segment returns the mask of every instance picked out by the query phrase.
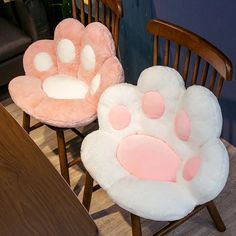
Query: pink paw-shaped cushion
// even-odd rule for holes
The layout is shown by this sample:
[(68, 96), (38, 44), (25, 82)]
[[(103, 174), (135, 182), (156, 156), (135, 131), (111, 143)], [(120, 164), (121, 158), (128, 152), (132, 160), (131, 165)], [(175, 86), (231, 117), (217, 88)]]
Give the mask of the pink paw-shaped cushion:
[(133, 213), (143, 217), (155, 220), (176, 220), (183, 217), (193, 210), (195, 206), (211, 200), (216, 197), (225, 185), (228, 174), (228, 153), (219, 138), (222, 126), (222, 120), (221, 111), (216, 97), (207, 89), (201, 86), (192, 86), (186, 89), (182, 78), (178, 72), (168, 67), (154, 66), (143, 71), (139, 78), (137, 86), (126, 84), (115, 85), (107, 89), (100, 98), (98, 109), (99, 130), (92, 133), (86, 137), (82, 145), (82, 160), (86, 168), (94, 178), (108, 193), (114, 201), (122, 207)]
[(14, 102), (24, 111), (42, 122), (54, 126), (71, 128), (86, 125), (96, 118), (97, 103), (100, 96), (105, 89), (110, 86), (123, 81), (123, 70), (121, 65), (115, 55), (114, 43), (110, 32), (104, 25), (97, 22), (92, 23), (85, 27), (77, 20), (68, 18), (62, 21), (56, 28), (54, 35), (54, 40), (41, 40), (34, 43), (29, 47), (25, 53), (23, 60), (25, 72), (26, 76), (20, 76), (12, 80), (9, 85), (10, 94)]

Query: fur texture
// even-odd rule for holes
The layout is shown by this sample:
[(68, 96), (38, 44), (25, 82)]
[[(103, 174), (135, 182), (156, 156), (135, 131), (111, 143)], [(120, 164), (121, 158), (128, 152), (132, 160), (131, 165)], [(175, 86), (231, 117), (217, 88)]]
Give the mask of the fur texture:
[[(99, 130), (88, 135), (83, 142), (81, 157), (84, 165), (91, 175), (107, 192), (118, 205), (139, 216), (150, 219), (164, 221), (180, 219), (192, 211), (195, 206), (209, 201), (216, 197), (224, 187), (228, 176), (229, 164), (227, 151), (219, 138), (222, 126), (222, 120), (221, 111), (217, 99), (210, 90), (200, 86), (192, 86), (185, 90), (183, 79), (176, 70), (167, 67), (155, 66), (142, 71), (137, 86), (126, 84), (121, 84), (110, 87), (101, 96), (98, 107)], [(151, 136), (166, 143), (180, 159), (180, 163), (176, 171), (176, 179), (168, 182), (139, 177), (137, 173), (131, 171), (131, 168), (122, 166), (117, 157), (118, 148), (125, 138), (137, 137), (137, 135)], [(147, 106), (141, 101), (150, 91), (159, 93), (164, 102), (165, 109), (161, 117), (148, 115), (152, 113), (149, 109), (147, 115), (142, 106)], [(125, 106), (131, 115), (131, 121), (122, 129), (116, 129), (109, 119), (110, 114), (116, 106)], [(186, 129), (184, 124), (179, 126), (180, 131), (185, 135), (182, 140), (176, 132), (176, 123), (187, 122), (188, 128)], [(189, 165), (189, 160), (198, 160)], [(176, 116), (181, 110), (184, 115)], [(144, 156), (145, 162), (152, 162)], [(186, 177), (186, 172), (190, 173), (190, 177)], [(130, 150), (129, 154), (136, 150)], [(125, 147), (130, 148), (132, 144)], [(133, 158), (136, 166), (135, 158)]]
[[(18, 77), (12, 80), (9, 85), (9, 91), (13, 100), (22, 110), (44, 123), (58, 127), (76, 127), (83, 126), (93, 121), (96, 117), (98, 99), (104, 90), (111, 85), (118, 83), (123, 82), (124, 78), (122, 66), (119, 61), (115, 56), (114, 42), (110, 32), (105, 26), (100, 23), (92, 23), (85, 27), (77, 20), (68, 18), (59, 23), (55, 30), (54, 36), (54, 40), (41, 40), (34, 43), (26, 50), (23, 60), (26, 75)], [(90, 49), (88, 55), (82, 55), (86, 58), (94, 54), (95, 57), (91, 59), (92, 66), (86, 65), (86, 69), (81, 62), (81, 52), (88, 44)], [(45, 65), (46, 61), (50, 64)], [(78, 95), (80, 93), (84, 94)]]

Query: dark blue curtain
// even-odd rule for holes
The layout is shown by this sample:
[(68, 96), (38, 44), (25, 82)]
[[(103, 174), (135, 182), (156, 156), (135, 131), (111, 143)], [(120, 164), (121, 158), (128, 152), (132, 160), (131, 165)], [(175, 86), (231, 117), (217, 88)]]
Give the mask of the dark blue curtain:
[(143, 69), (152, 65), (152, 51), (151, 40), (150, 36), (146, 32), (146, 27), (147, 23), (151, 18), (151, 6), (152, 0), (122, 0), (124, 13), (120, 23), (119, 45), (121, 60), (125, 73), (125, 77), (127, 82), (131, 83), (136, 84), (139, 75)]

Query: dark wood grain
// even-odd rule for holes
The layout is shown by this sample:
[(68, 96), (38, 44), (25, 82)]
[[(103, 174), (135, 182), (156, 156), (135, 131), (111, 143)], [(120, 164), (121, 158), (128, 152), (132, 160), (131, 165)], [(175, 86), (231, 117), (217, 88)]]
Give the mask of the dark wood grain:
[(0, 129), (0, 200), (1, 207), (0, 214), (0, 235), (8, 236), (19, 235), (61, 235), (65, 236), (72, 235), (91, 236), (97, 234), (97, 228), (85, 209), (80, 203), (76, 196), (71, 190), (64, 180), (57, 172), (40, 150), (27, 134), (7, 112), (0, 104), (0, 118), (1, 122)]
[(77, 10), (76, 5), (76, 0), (72, 0), (71, 2), (72, 6), (72, 17), (76, 19), (77, 17), (77, 12), (76, 8)]
[(69, 170), (68, 161), (66, 153), (66, 147), (65, 143), (64, 130), (62, 129), (58, 129), (56, 130), (58, 145), (58, 149), (60, 164), (61, 175), (62, 175), (69, 185), (70, 185)]
[(182, 73), (184, 81), (188, 80), (187, 79), (189, 69), (189, 65), (191, 53), (192, 52), (188, 49), (185, 55), (185, 59), (184, 64), (183, 73)]
[(168, 66), (169, 59), (169, 55), (170, 41), (168, 40), (165, 41), (164, 57), (164, 65), (167, 66)]
[(84, 1), (82, 1), (84, 0), (80, 1), (80, 20), (82, 24), (85, 24), (85, 20), (84, 5)]
[(153, 65), (157, 65), (158, 61), (158, 40), (159, 42), (158, 36), (154, 36), (153, 47), (153, 51), (155, 51), (155, 53), (153, 55)]
[(210, 63), (206, 62), (205, 63), (202, 75), (201, 80), (201, 85), (204, 86), (205, 86), (206, 81), (209, 68), (209, 64)]
[(131, 218), (132, 232), (132, 236), (142, 236), (142, 231), (141, 226), (140, 217), (131, 213)]
[[(206, 208), (201, 211), (176, 228), (171, 232), (166, 235), (171, 236), (203, 236), (207, 235), (212, 236), (231, 236), (235, 235), (236, 229), (236, 206), (235, 202), (236, 196), (236, 148), (223, 140), (229, 154), (230, 164), (230, 170), (228, 179), (225, 187), (216, 199), (215, 202), (225, 224), (227, 228), (224, 233), (219, 233), (212, 223)], [(90, 213), (94, 219), (99, 230), (99, 234), (104, 236), (108, 235), (117, 236), (131, 236), (131, 228), (130, 213), (114, 204), (112, 201), (103, 189), (93, 192), (93, 197), (90, 209)], [(57, 142), (55, 138), (55, 132), (50, 129), (46, 126), (43, 126), (31, 133), (31, 137), (44, 153), (50, 161), (59, 172), (59, 162), (57, 152)], [(71, 186), (79, 194), (79, 198), (82, 202), (83, 195), (84, 177), (84, 169), (78, 165), (70, 169)], [(75, 159), (79, 154), (79, 148), (80, 138), (74, 135), (69, 129), (65, 134), (68, 141), (69, 148), (67, 150), (67, 155), (70, 160)], [(159, 229), (165, 226), (166, 222), (151, 221), (146, 219), (141, 218), (142, 232), (144, 236), (149, 236), (155, 233)], [(22, 122), (22, 111), (9, 99), (1, 102), (6, 106), (6, 108), (17, 121), (20, 125)], [(33, 124), (38, 121), (32, 118), (31, 124)]]
[(89, 211), (90, 207), (91, 201), (93, 190), (93, 182), (94, 182), (92, 177), (90, 176), (89, 172), (86, 172), (86, 178), (84, 192), (83, 196), (83, 200), (82, 202), (86, 209)]
[(176, 48), (175, 52), (174, 61), (173, 68), (177, 70), (178, 70), (179, 64), (180, 51), (181, 49), (180, 45), (176, 44)]
[(198, 56), (197, 56), (195, 61), (193, 73), (192, 78), (192, 84), (196, 84), (198, 72), (199, 72), (199, 67), (201, 58)]

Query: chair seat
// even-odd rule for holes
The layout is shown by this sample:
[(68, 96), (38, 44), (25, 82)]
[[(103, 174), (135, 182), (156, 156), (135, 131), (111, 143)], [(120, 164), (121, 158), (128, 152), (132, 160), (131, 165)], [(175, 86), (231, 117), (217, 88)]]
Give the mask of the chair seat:
[(78, 20), (68, 18), (61, 22), (57, 27), (55, 31), (54, 40), (41, 40), (34, 43), (27, 49), (23, 59), (26, 75), (17, 77), (10, 82), (9, 87), (10, 94), (14, 102), (24, 111), (31, 116), (46, 124), (62, 128), (70, 128), (84, 126), (96, 119), (97, 103), (102, 92), (109, 86), (123, 81), (123, 70), (118, 60), (115, 55), (114, 43), (110, 32), (105, 26), (99, 23), (91, 23), (85, 28)]
[(19, 54), (22, 54), (32, 42), (32, 39), (28, 36), (25, 33), (5, 19), (0, 17), (0, 32), (4, 32), (4, 37), (3, 34), (0, 38), (0, 46), (1, 44), (0, 51), (0, 62), (1, 62)]
[(98, 105), (98, 112), (99, 130), (87, 135), (82, 144), (81, 157), (84, 165), (90, 174), (118, 205), (136, 215), (152, 220), (167, 221), (178, 220), (190, 213), (196, 206), (207, 202), (215, 198), (223, 188), (227, 180), (229, 164), (227, 151), (219, 138), (222, 125), (221, 111), (216, 97), (207, 89), (201, 86), (191, 86), (186, 90), (182, 78), (177, 71), (168, 67), (154, 66), (143, 71), (139, 78), (137, 86), (126, 84), (115, 85), (107, 89), (103, 94)]
[(78, 127), (86, 125), (96, 119), (96, 101), (91, 98), (89, 99), (57, 99), (48, 97), (42, 88), (42, 82), (40, 79), (32, 77), (21, 76), (11, 82), (9, 86), (10, 93), (13, 100), (16, 104), (19, 107), (28, 114), (42, 122), (49, 125), (57, 127), (66, 128)]

